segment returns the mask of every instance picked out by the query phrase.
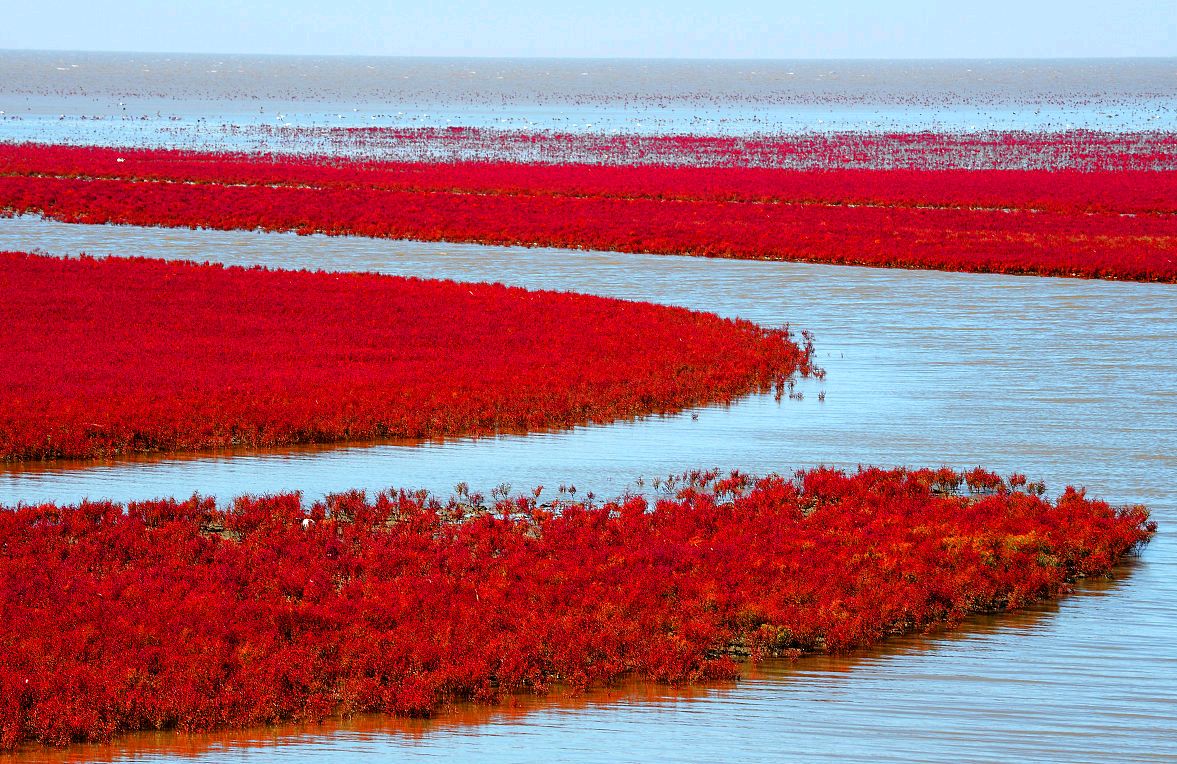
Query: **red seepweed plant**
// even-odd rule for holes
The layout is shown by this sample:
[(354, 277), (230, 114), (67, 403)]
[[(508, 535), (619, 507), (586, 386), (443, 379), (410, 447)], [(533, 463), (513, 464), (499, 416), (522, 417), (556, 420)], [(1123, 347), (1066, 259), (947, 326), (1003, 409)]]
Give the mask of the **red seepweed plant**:
[(967, 476), (988, 492), (967, 496), (949, 490), (967, 477), (951, 470), (864, 470), (852, 475), (821, 467), (789, 478), (694, 473), (674, 485), (678, 492), (653, 502), (633, 495), (604, 503), (563, 501), (541, 504), (539, 492), (486, 506), (466, 493), (445, 503), (421, 493), (341, 494), (307, 506), (297, 494), (240, 498), (224, 509), (210, 499), (13, 507), (0, 513), (0, 750), (32, 741), (60, 745), (141, 729), (207, 730), (373, 711), (425, 716), (459, 700), (493, 702), (510, 692), (543, 692), (554, 682), (586, 687), (631, 675), (678, 683), (735, 676), (738, 658), (851, 650), (894, 634), (952, 626), (970, 613), (1012, 609), (1065, 591), (1076, 577), (1108, 574), (1119, 558), (1146, 543), (1156, 529), (1141, 507), (1116, 509), (1071, 488), (1050, 502), (976, 469)]
[(395, 438), (427, 438), (555, 428), (677, 411), (693, 406), (729, 401), (755, 390), (781, 389), (794, 374), (822, 374), (810, 364), (812, 345), (797, 345), (789, 332), (684, 309), (574, 294), (357, 273), (283, 271), (142, 259), (73, 259), (0, 252), (0, 460), (107, 457), (119, 454)]
[[(1003, 149), (1040, 154), (1061, 164), (1047, 167), (964, 167), (932, 160), (884, 167), (851, 165), (833, 148), (826, 164), (810, 156), (803, 167), (691, 163), (690, 154), (674, 154), (683, 137), (643, 138), (650, 151), (660, 146), (684, 164), (532, 163), (505, 161), (384, 161), (11, 144), (0, 144), (0, 208), (9, 214), (38, 213), (63, 221), (353, 234), (380, 237), (528, 245), (930, 269), (1177, 282), (1177, 172), (1151, 154), (1119, 154), (1116, 143), (1082, 142), (1091, 136), (1025, 138)], [(935, 158), (940, 136), (879, 136), (875, 141), (899, 154), (913, 146)], [(558, 141), (559, 136), (537, 136), (534, 142)]]

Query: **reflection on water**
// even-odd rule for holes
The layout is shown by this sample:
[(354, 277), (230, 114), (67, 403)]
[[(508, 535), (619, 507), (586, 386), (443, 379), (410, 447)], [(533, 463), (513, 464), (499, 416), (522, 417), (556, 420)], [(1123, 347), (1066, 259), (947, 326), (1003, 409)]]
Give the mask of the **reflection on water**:
[(339, 727), (146, 742), (78, 756), (123, 756), (248, 761), (303, 760), (329, 754), (350, 761), (416, 757), (526, 761), (789, 759), (1125, 761), (1176, 759), (1177, 682), (1177, 548), (1170, 529), (1177, 523), (1177, 355), (1177, 288), (1158, 285), (728, 261), (247, 233), (74, 226), (23, 218), (0, 221), (0, 249), (136, 254), (242, 263), (363, 270), (510, 283), (672, 303), (815, 331), (820, 362), (828, 369), (825, 402), (817, 401), (818, 383), (803, 385), (803, 402), (753, 396), (730, 407), (548, 434), (408, 445), (390, 444), (108, 464), (87, 469), (61, 464), (0, 471), (0, 503), (107, 496), (121, 499), (205, 492), (226, 498), (237, 493), (300, 489), (312, 497), (348, 488), (425, 487), (446, 494), (463, 479), (484, 492), (504, 481), (518, 489), (569, 482), (603, 496), (620, 492), (637, 480), (695, 467), (735, 467), (758, 473), (824, 463), (983, 466), (1045, 478), (1055, 490), (1072, 481), (1111, 501), (1149, 504), (1162, 530), (1129, 575), (1084, 586), (1085, 593), (1029, 613), (974, 621), (961, 633), (897, 640), (879, 652), (766, 666), (739, 684), (689, 693), (623, 688), (577, 699), (519, 700), (515, 709), (465, 712), (420, 725), (382, 720), (373, 728), (350, 722)]

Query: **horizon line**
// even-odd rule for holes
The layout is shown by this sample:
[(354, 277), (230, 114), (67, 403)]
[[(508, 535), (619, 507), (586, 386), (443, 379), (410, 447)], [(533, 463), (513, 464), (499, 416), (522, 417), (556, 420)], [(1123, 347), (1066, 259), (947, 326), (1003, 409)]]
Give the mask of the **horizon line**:
[(619, 56), (459, 55), (432, 55), (377, 53), (314, 53), (217, 51), (147, 50), (83, 49), (77, 48), (0, 48), (0, 53), (67, 53), (90, 54), (260, 57), (305, 58), (352, 58), (501, 61), (516, 60), (557, 61), (669, 61), (792, 62), (861, 62), (884, 61), (925, 62), (978, 62), (1019, 61), (1047, 62), (1102, 61), (1177, 61), (1177, 56), (1116, 56), (1112, 55), (1068, 56), (922, 57), (910, 56), (892, 57), (876, 56), (854, 57), (769, 57)]

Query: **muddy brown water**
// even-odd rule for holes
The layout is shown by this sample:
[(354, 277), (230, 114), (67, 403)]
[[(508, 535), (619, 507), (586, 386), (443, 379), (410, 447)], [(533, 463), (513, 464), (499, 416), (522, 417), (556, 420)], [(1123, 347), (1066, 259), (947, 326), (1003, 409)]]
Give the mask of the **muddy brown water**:
[(440, 759), (504, 761), (922, 760), (1172, 761), (1177, 754), (1177, 548), (1171, 530), (1177, 526), (1177, 288), (1165, 285), (944, 273), (250, 233), (66, 225), (28, 217), (0, 220), (0, 249), (129, 254), (287, 267), (357, 269), (568, 290), (675, 304), (814, 331), (827, 381), (801, 383), (802, 402), (754, 395), (731, 406), (560, 432), (415, 444), (372, 444), (107, 462), (23, 465), (0, 470), (0, 503), (108, 497), (121, 500), (198, 492), (220, 496), (298, 489), (311, 498), (350, 488), (424, 487), (446, 495), (461, 480), (484, 492), (505, 481), (517, 490), (568, 483), (606, 497), (675, 471), (712, 466), (762, 473), (815, 465), (978, 465), (1047, 479), (1054, 493), (1071, 482), (1115, 503), (1146, 503), (1162, 526), (1154, 542), (1111, 581), (1084, 582), (1076, 594), (1022, 613), (974, 619), (953, 633), (905, 638), (860, 655), (761, 665), (737, 683), (683, 691), (637, 683), (576, 697), (521, 698), (501, 709), (467, 708), (422, 723), (372, 717), (321, 726), (223, 733), (215, 736), (137, 735), (107, 746), (25, 754), (27, 760), (249, 761)]

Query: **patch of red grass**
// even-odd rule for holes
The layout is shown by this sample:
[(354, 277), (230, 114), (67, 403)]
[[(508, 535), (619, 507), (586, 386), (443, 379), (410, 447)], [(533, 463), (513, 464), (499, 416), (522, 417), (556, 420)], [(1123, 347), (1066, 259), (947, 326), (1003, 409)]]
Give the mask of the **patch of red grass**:
[(1135, 168), (1108, 170), (1074, 169), (979, 169), (955, 167), (847, 168), (836, 166), (785, 169), (754, 166), (701, 166), (694, 164), (628, 166), (567, 162), (558, 164), (499, 161), (401, 162), (352, 160), (320, 156), (217, 154), (180, 150), (116, 148), (0, 143), (0, 176), (98, 179), (205, 184), (460, 193), (483, 196), (542, 196), (693, 201), (787, 203), (836, 206), (917, 207), (968, 209), (1022, 209), (1067, 213), (1177, 213), (1177, 173)]
[(0, 252), (0, 459), (88, 458), (126, 453), (374, 439), (475, 435), (603, 422), (724, 401), (781, 383), (796, 372), (811, 373), (810, 350), (794, 343), (787, 332), (678, 308), (572, 294), (365, 274), (248, 269), (139, 259), (71, 259)]
[[(1055, 503), (1013, 489), (997, 476), (946, 470), (840, 472), (818, 468), (789, 479), (690, 475), (675, 496), (652, 504), (631, 496), (601, 505), (518, 498), (484, 508), (477, 498), (440, 502), (422, 494), (340, 495), (307, 507), (297, 495), (239, 499), (222, 511), (209, 499), (19, 507), (0, 514), (0, 750), (31, 741), (60, 745), (140, 729), (206, 730), (373, 711), (423, 716), (458, 700), (494, 701), (505, 693), (544, 690), (554, 681), (582, 687), (632, 675), (679, 683), (735, 675), (734, 657), (848, 650), (894, 634), (954, 624), (969, 613), (1015, 608), (1064, 591), (1075, 576), (1106, 574), (1121, 556), (1148, 541), (1155, 529), (1142, 508), (1115, 509), (1069, 488)], [(973, 495), (950, 492), (967, 478)]]
[(947, 270), (1175, 282), (1177, 271), (1177, 171), (1148, 169), (978, 169), (909, 167), (881, 169), (788, 169), (765, 167), (557, 164), (497, 162), (378, 162), (23, 145), (0, 145), (0, 208), (11, 214), (34, 212), (63, 221), (314, 232), (425, 240), (442, 240)]

